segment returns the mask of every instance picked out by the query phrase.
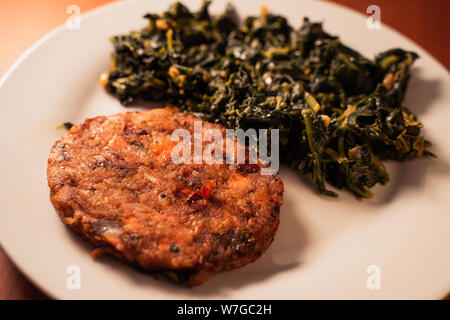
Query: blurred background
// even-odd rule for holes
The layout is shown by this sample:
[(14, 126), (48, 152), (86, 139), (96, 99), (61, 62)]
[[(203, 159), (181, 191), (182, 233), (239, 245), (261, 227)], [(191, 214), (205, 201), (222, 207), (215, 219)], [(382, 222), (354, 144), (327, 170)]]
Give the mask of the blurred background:
[[(448, 33), (450, 29), (450, 0), (326, 0), (326, 2), (336, 3), (352, 9), (366, 15), (367, 6), (378, 5), (381, 10), (381, 23), (392, 27), (417, 43), (430, 53), (449, 70), (450, 66), (450, 43)], [(0, 56), (0, 75), (1, 77), (17, 58), (30, 46), (44, 35), (59, 25), (65, 23), (69, 15), (66, 11), (69, 6), (74, 4), (80, 7), (82, 13), (102, 5), (114, 1), (108, 0), (17, 0), (11, 1), (1, 0), (0, 5), (0, 41), (1, 45)], [(9, 259), (0, 246), (0, 299), (43, 299), (48, 298), (25, 278)], [(164, 0), (169, 4), (176, 0)], [(149, 2), (159, 0), (148, 0)]]

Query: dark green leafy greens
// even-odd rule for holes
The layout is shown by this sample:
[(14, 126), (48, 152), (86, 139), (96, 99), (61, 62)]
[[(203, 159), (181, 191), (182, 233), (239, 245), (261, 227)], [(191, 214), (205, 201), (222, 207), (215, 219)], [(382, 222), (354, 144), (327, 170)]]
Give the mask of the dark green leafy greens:
[(200, 11), (193, 13), (180, 3), (175, 3), (163, 14), (147, 14), (148, 26), (144, 29), (113, 37), (114, 51), (106, 88), (125, 105), (139, 98), (170, 103), (185, 111), (212, 122), (220, 123), (229, 128), (280, 128), (280, 159), (304, 173), (311, 173), (314, 186), (318, 193), (336, 196), (334, 192), (327, 189), (326, 183), (351, 191), (358, 198), (368, 198), (372, 196), (370, 189), (377, 183), (384, 184), (388, 182), (389, 176), (381, 160), (392, 159), (401, 161), (432, 154), (425, 149), (430, 145), (420, 133), (422, 127), (413, 113), (401, 105), (410, 75), (409, 69), (418, 55), (398, 48), (381, 53), (372, 61), (346, 46), (336, 37), (325, 32), (320, 23), (312, 23), (306, 17), (299, 29), (292, 28), (284, 17), (268, 13), (265, 9), (259, 17), (248, 17), (239, 25), (237, 13), (229, 6), (223, 14), (212, 17), (208, 11), (209, 1), (204, 1)]

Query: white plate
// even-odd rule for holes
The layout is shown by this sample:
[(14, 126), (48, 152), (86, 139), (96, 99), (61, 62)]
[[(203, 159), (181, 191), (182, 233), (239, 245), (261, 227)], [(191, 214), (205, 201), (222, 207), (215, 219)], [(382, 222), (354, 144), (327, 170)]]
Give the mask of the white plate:
[[(439, 155), (439, 159), (422, 159), (404, 163), (387, 163), (392, 181), (385, 187), (376, 187), (374, 200), (359, 202), (343, 191), (337, 199), (316, 196), (307, 180), (283, 167), (282, 176), (286, 190), (281, 215), (281, 223), (276, 239), (266, 254), (256, 262), (237, 270), (222, 273), (202, 286), (189, 289), (139, 273), (111, 258), (96, 263), (89, 255), (90, 248), (61, 223), (50, 201), (46, 177), (46, 165), (50, 147), (66, 130), (56, 128), (65, 121), (80, 122), (86, 117), (126, 111), (114, 98), (106, 94), (97, 81), (99, 74), (108, 68), (111, 45), (108, 40), (110, 36), (144, 26), (146, 22), (140, 17), (147, 12), (161, 12), (167, 8), (168, 2), (144, 0), (114, 3), (88, 13), (81, 19), (81, 30), (70, 30), (63, 26), (50, 33), (29, 49), (9, 70), (0, 85), (0, 128), (1, 172), (0, 231), (1, 243), (11, 257), (28, 277), (53, 297), (64, 298), (226, 299), (247, 299), (360, 298), (364, 299), (395, 298), (440, 298), (450, 291), (450, 202), (449, 189), (450, 137), (450, 110), (449, 75), (442, 66), (421, 48), (384, 25), (382, 30), (369, 30), (366, 26), (367, 17), (325, 2), (262, 0), (272, 11), (286, 15), (294, 26), (299, 26), (304, 15), (325, 22), (325, 29), (334, 34), (340, 35), (344, 42), (369, 57), (394, 46), (418, 52), (422, 58), (415, 65), (405, 105), (411, 108), (425, 125), (424, 135), (435, 144), (431, 150)], [(70, 290), (66, 285), (69, 265), (78, 265), (81, 271), (81, 290)], [(366, 283), (369, 276), (367, 270), (370, 265), (377, 265), (381, 273), (381, 289), (369, 290)], [(258, 14), (260, 1), (234, 1), (241, 15)], [(216, 12), (224, 7), (225, 1), (215, 1), (211, 11)], [(200, 1), (186, 1), (190, 8), (198, 8)]]

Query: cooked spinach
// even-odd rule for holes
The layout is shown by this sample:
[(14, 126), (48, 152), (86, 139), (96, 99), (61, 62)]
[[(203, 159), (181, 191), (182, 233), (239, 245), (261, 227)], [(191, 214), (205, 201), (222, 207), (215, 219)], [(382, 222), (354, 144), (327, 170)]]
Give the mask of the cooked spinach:
[(381, 160), (392, 159), (401, 161), (432, 154), (426, 150), (430, 145), (420, 133), (422, 126), (413, 113), (402, 105), (410, 74), (410, 68), (418, 55), (398, 48), (381, 53), (372, 61), (343, 44), (338, 37), (325, 33), (321, 23), (315, 23), (304, 17), (302, 27), (294, 30), (284, 17), (269, 13), (264, 7), (260, 16), (246, 17), (241, 24), (236, 12), (230, 5), (222, 15), (213, 16), (207, 11), (211, 1), (204, 1), (199, 11), (193, 13), (178, 1), (162, 14), (145, 14), (149, 25), (142, 30), (112, 37), (114, 49), (106, 87), (126, 106), (137, 98), (171, 103), (181, 110), (215, 123), (220, 123), (229, 128), (276, 128), (280, 130), (280, 159), (303, 173), (311, 173), (314, 186), (318, 193), (337, 196), (327, 188), (326, 183), (351, 191), (358, 198), (368, 198), (372, 196), (370, 189), (377, 183), (386, 184), (390, 178)]

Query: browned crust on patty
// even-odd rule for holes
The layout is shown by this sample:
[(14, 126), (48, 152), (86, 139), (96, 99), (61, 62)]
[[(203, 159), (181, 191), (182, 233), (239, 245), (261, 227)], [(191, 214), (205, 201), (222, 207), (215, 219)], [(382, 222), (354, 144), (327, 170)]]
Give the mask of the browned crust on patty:
[[(149, 272), (173, 271), (186, 277), (187, 284), (191, 286), (200, 284), (221, 270), (229, 270), (240, 267), (257, 259), (271, 245), (279, 223), (279, 209), (282, 204), (283, 184), (277, 176), (260, 175), (261, 165), (193, 164), (176, 164), (171, 161), (171, 150), (178, 143), (171, 140), (171, 133), (176, 129), (183, 128), (193, 132), (193, 123), (197, 118), (176, 112), (172, 107), (141, 112), (128, 112), (107, 117), (103, 116), (87, 119), (83, 124), (73, 126), (68, 133), (55, 143), (49, 156), (47, 172), (50, 198), (63, 222), (99, 250), (93, 252), (109, 252), (132, 265)], [(203, 131), (214, 128), (224, 131), (222, 126), (203, 122)]]

